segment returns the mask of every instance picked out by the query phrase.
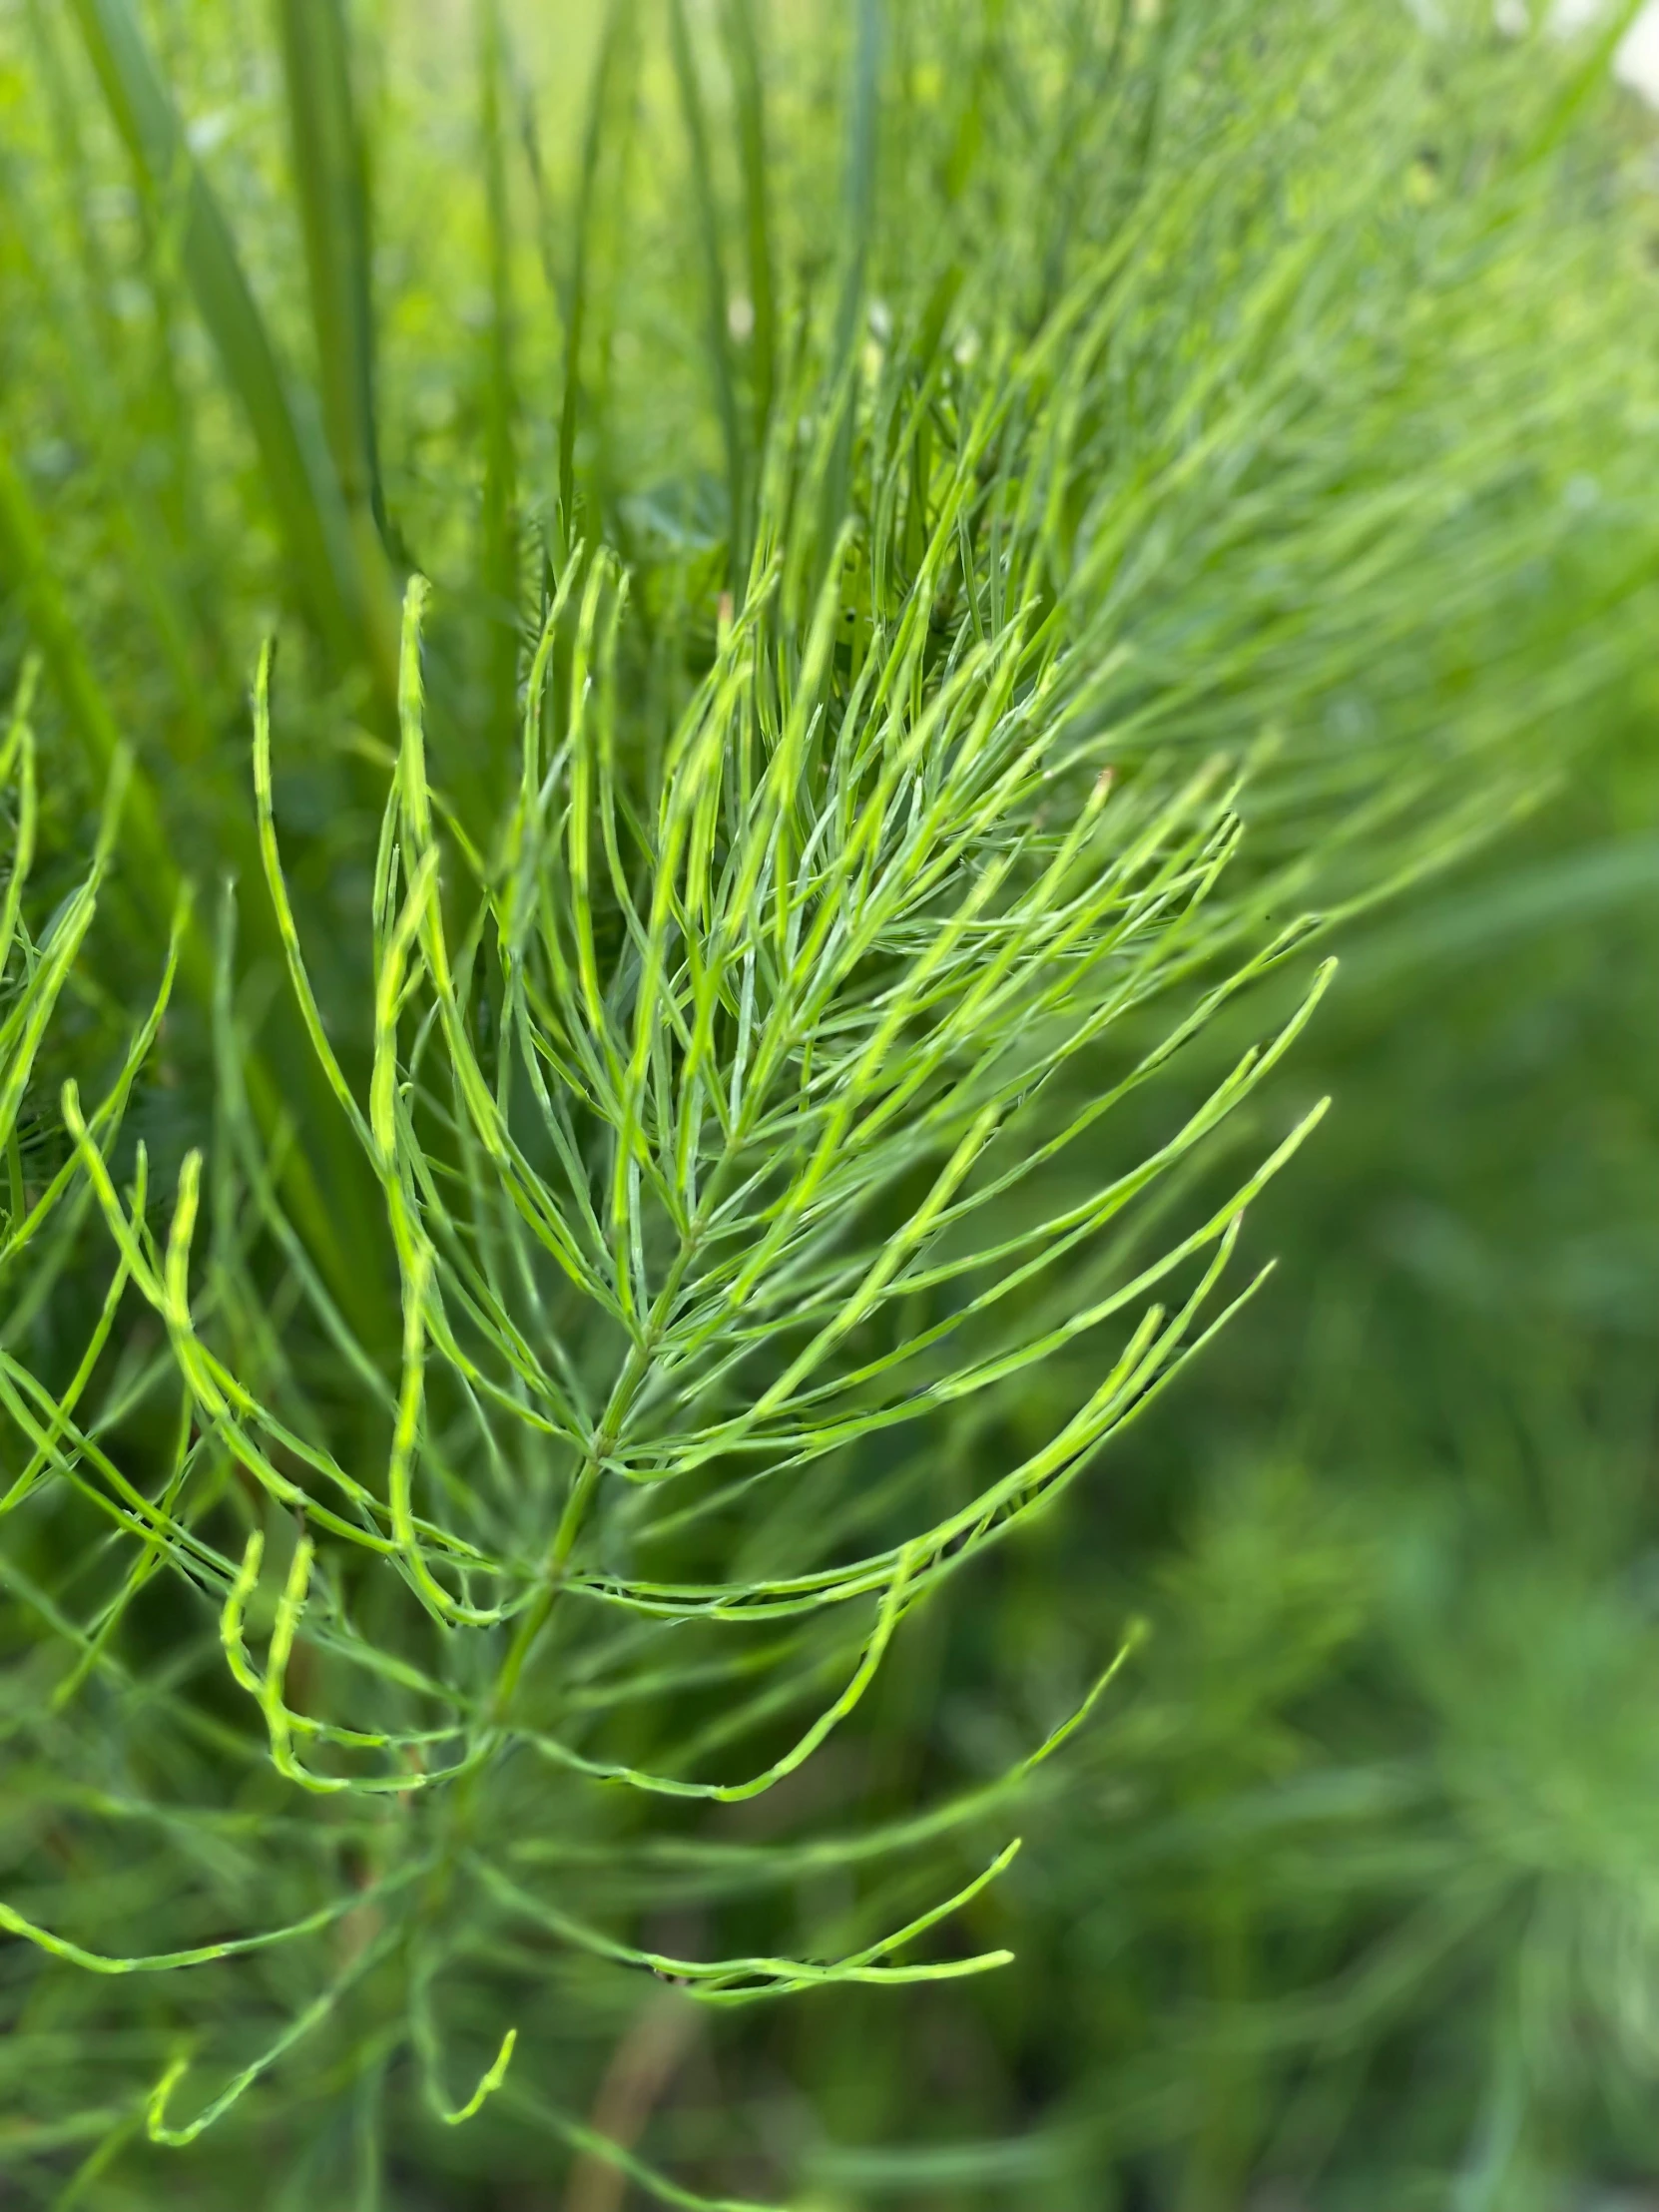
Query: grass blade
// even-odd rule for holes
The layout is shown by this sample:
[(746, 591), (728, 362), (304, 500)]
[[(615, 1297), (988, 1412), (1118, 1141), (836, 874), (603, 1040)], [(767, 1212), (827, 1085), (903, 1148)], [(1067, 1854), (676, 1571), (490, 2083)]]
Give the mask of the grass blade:
[(128, 0), (71, 0), (83, 40), (146, 197), (159, 206), (182, 202), (182, 262), (195, 299), (260, 452), (267, 488), (301, 600), (330, 654), (341, 667), (364, 661), (387, 698), (395, 689), (395, 621), (387, 573), (353, 537), (345, 495), (325, 445), (294, 400), (268, 326), (252, 291), (223, 208), (188, 145), (178, 112)]
[(355, 540), (360, 542), (365, 523), (383, 534), (385, 518), (377, 452), (373, 325), (370, 275), (372, 245), (365, 160), (352, 89), (348, 33), (338, 0), (278, 0), (294, 189), (303, 239), (324, 430)]

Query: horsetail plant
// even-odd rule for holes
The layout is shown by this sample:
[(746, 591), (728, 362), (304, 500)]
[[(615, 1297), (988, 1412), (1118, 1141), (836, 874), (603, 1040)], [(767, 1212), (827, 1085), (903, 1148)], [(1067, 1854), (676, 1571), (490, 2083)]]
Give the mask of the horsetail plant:
[[(402, 1328), (396, 1376), (352, 1332), (280, 1208), (278, 1174), (241, 1092), (227, 903), (218, 1018), (221, 1126), (213, 1158), (185, 1157), (165, 1238), (150, 1234), (146, 1147), (125, 1191), (69, 1083), (63, 1121), (128, 1283), (163, 1325), (184, 1403), (164, 1490), (137, 1491), (75, 1405), (34, 1388), (27, 1417), (43, 1464), (79, 1483), (216, 1624), (219, 1651), (317, 1863), (293, 1918), (245, 1936), (136, 1954), (99, 1952), (12, 1912), (13, 1932), (98, 1974), (260, 1968), (275, 1952), (334, 1952), (267, 2041), (179, 2118), (190, 2058), (172, 2054), (144, 2105), (153, 2142), (186, 2145), (348, 2013), (377, 2080), (406, 2047), (433, 2115), (457, 2124), (512, 2080), (516, 2018), (459, 2105), (438, 1986), (477, 1947), (533, 1976), (544, 1943), (664, 1977), (721, 2006), (844, 1982), (891, 1983), (980, 1973), (1008, 1961), (1003, 1944), (929, 1959), (916, 1946), (978, 1901), (1018, 1848), (835, 1955), (683, 1956), (630, 1937), (537, 1882), (573, 1794), (737, 1806), (784, 1785), (867, 1695), (902, 1624), (951, 1576), (1055, 1501), (1228, 1317), (1214, 1306), (1249, 1203), (1302, 1143), (1323, 1105), (1193, 1211), (1193, 1173), (1298, 1035), (1328, 977), (1135, 1162), (1064, 1180), (1080, 1146), (1238, 991), (1297, 952), (1308, 925), (1262, 929), (1259, 885), (1227, 895), (1240, 830), (1228, 765), (1143, 762), (1121, 777), (1100, 754), (1094, 667), (1070, 646), (1029, 531), (987, 582), (964, 518), (996, 420), (987, 406), (934, 491), (915, 574), (872, 603), (852, 595), (916, 527), (878, 478), (868, 504), (888, 538), (857, 568), (844, 531), (814, 561), (792, 529), (839, 435), (833, 406), (797, 483), (776, 475), (746, 590), (674, 728), (658, 746), (627, 707), (627, 571), (609, 550), (572, 558), (545, 614), (526, 679), (518, 793), (488, 853), (453, 825), (428, 779), (421, 658), (423, 579), (404, 598), (397, 749), (371, 881), (372, 1062), (360, 1097), (330, 1042), (281, 865), (269, 648), (256, 683), (254, 777), (264, 873), (305, 1033), (380, 1194)], [(945, 1419), (983, 1423), (1010, 1382), (1078, 1345), (1096, 1348), (1097, 1385), (989, 1479), (935, 1463)], [(660, 1762), (627, 1752), (627, 1716), (709, 1683), (729, 1685), (719, 1721)], [(1095, 1690), (1002, 1784), (894, 1829), (894, 1855), (975, 1822), (1076, 1728), (1119, 1662), (1107, 1653)], [(354, 1382), (345, 1403), (318, 1396), (294, 1348), (328, 1343)], [(755, 1886), (796, 1863), (738, 1846), (730, 1869)], [(784, 1745), (734, 1780), (725, 1746)], [(880, 1863), (879, 1830), (842, 1845), (848, 1863)], [(1171, 1205), (1193, 1218), (1150, 1245)], [(1092, 1097), (1060, 1080), (1097, 1066)]]

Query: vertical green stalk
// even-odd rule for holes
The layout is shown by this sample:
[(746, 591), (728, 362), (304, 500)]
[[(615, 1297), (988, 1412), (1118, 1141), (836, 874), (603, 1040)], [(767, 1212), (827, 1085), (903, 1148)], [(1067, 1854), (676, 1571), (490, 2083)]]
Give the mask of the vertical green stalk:
[(351, 82), (351, 55), (340, 0), (276, 0), (285, 80), (294, 192), (301, 225), (324, 432), (355, 537), (367, 520), (379, 534), (385, 527), (375, 425), (371, 244), (366, 164)]
[(765, 451), (776, 387), (777, 312), (772, 249), (763, 79), (753, 0), (726, 0), (723, 23), (737, 106), (738, 148), (743, 182), (750, 316), (751, 448), (756, 457)]
[(843, 220), (846, 255), (834, 331), (834, 359), (837, 367), (843, 365), (856, 341), (864, 294), (875, 209), (881, 64), (884, 35), (883, 0), (858, 0), (843, 191)]
[(884, 12), (881, 0), (859, 0), (854, 44), (843, 193), (844, 260), (832, 341), (831, 365), (841, 414), (825, 480), (822, 537), (826, 547), (835, 544), (845, 514), (851, 475), (853, 429), (856, 410), (856, 348), (864, 300), (875, 208)]
[(610, 0), (593, 78), (585, 130), (574, 230), (572, 267), (565, 320), (564, 384), (559, 435), (559, 485), (561, 557), (567, 559), (576, 539), (575, 443), (581, 403), (581, 356), (588, 297), (589, 259), (599, 165), (605, 126), (621, 61), (635, 18), (634, 0)]
[(676, 77), (691, 157), (693, 193), (705, 276), (707, 342), (726, 459), (729, 515), (729, 571), (734, 591), (740, 588), (747, 563), (746, 474), (744, 440), (735, 393), (730, 344), (729, 301), (705, 115), (684, 0), (670, 0), (671, 41)]
[(502, 112), (504, 59), (499, 0), (478, 0), (478, 55), (481, 141), (491, 310), (483, 381), (484, 473), (481, 525), (480, 577), (488, 608), (486, 675), (490, 735), (505, 749), (510, 748), (516, 720), (519, 555), (511, 263), (511, 249)]

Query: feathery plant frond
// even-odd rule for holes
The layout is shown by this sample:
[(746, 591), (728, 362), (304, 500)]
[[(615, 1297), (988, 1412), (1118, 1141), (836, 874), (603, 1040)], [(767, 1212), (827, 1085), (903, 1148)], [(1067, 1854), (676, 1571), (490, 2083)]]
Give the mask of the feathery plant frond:
[[(49, 1274), (55, 1267), (42, 1253), (60, 1204), (77, 1180), (72, 1160), (51, 1165), (25, 1157), (25, 1106), (46, 1032), (91, 928), (118, 831), (131, 760), (118, 754), (89, 872), (59, 902), (38, 934), (31, 934), (26, 903), (37, 850), (40, 808), (36, 739), (31, 717), (40, 675), (38, 659), (26, 661), (0, 750), (0, 796), (10, 842), (0, 907), (0, 1146), (5, 1162), (5, 1229), (0, 1238), (0, 1282), (12, 1277), (26, 1257)], [(118, 1075), (83, 1129), (96, 1155), (106, 1157), (120, 1125), (127, 1098), (160, 1028), (172, 986), (174, 961), (170, 960), (159, 997), (128, 1051)], [(183, 919), (182, 911), (175, 927), (175, 956)]]
[[(1266, 1049), (1252, 1049), (1151, 1155), (1061, 1199), (1055, 1170), (1239, 988), (1295, 951), (1306, 925), (1270, 932), (1232, 973), (1211, 971), (1245, 925), (1220, 889), (1240, 831), (1221, 763), (1193, 775), (1147, 766), (1115, 785), (1088, 724), (1093, 686), (1038, 589), (1005, 583), (999, 611), (976, 570), (949, 614), (942, 579), (961, 570), (961, 514), (990, 425), (972, 426), (891, 630), (868, 626), (849, 652), (844, 532), (808, 601), (772, 524), (707, 675), (658, 754), (624, 707), (625, 573), (607, 552), (570, 564), (529, 670), (519, 797), (490, 856), (449, 841), (464, 880), (447, 882), (423, 734), (420, 579), (405, 601), (399, 749), (373, 882), (373, 1071), (360, 1101), (328, 1042), (283, 876), (274, 808), (271, 653), (257, 683), (255, 776), (266, 874), (307, 1032), (381, 1190), (397, 1269), (404, 1349), (395, 1388), (347, 1330), (282, 1217), (253, 1123), (235, 1101), (236, 1037), (221, 1039), (229, 1137), (244, 1198), (220, 1196), (206, 1266), (195, 1263), (205, 1162), (187, 1158), (164, 1250), (147, 1236), (144, 1155), (124, 1197), (66, 1090), (64, 1115), (130, 1281), (167, 1327), (194, 1433), (143, 1538), (216, 1613), (229, 1673), (256, 1707), (276, 1772), (309, 1796), (374, 1806), (376, 1936), (189, 2123), (168, 2120), (178, 2061), (149, 2105), (153, 2141), (193, 2141), (378, 1967), (404, 1975), (404, 2028), (437, 2117), (465, 2119), (504, 2077), (515, 2026), (469, 2102), (451, 2107), (429, 1985), (480, 1918), (680, 1980), (694, 1997), (726, 2004), (831, 1984), (949, 1978), (1006, 1962), (1004, 1947), (927, 1963), (894, 1956), (981, 1895), (1015, 1847), (962, 1888), (836, 1958), (684, 1958), (630, 1942), (529, 1888), (498, 1847), (500, 1795), (609, 1783), (645, 1797), (742, 1804), (791, 1778), (867, 1694), (902, 1620), (945, 1579), (1055, 1499), (1227, 1316), (1208, 1312), (1250, 1202), (1319, 1119), (1319, 1107), (1156, 1256), (1149, 1208), (1254, 1092), (1302, 1028), (1326, 975)], [(1033, 1451), (918, 1517), (933, 1421), (1080, 1342), (1098, 1346), (1099, 1382)], [(237, 1250), (239, 1206), (278, 1238), (299, 1291), (374, 1406), (384, 1459), (372, 1475), (294, 1373)], [(747, 1780), (706, 1780), (696, 1739), (668, 1769), (616, 1755), (604, 1710), (672, 1696), (711, 1670), (757, 1676), (722, 1721), (721, 1740), (788, 1740)], [(1079, 1058), (1111, 1053), (1120, 1022), (1165, 1001), (1164, 1031), (1083, 1107), (1050, 1105)], [(215, 1945), (103, 1960), (14, 1912), (15, 1931), (96, 1971), (201, 1965)], [(351, 1889), (281, 1927), (220, 1948), (226, 1958), (314, 1936), (360, 1908)], [(213, 1534), (232, 1468), (257, 1506), (239, 1559)], [(58, 1406), (56, 1463), (104, 1455)], [(265, 1573), (277, 1513), (298, 1518), (276, 1581)], [(869, 503), (897, 538), (906, 520), (876, 482)], [(394, 1684), (410, 1725), (370, 1718)], [(789, 1623), (781, 1642), (754, 1649), (758, 1623)], [(562, 696), (549, 675), (568, 635)]]

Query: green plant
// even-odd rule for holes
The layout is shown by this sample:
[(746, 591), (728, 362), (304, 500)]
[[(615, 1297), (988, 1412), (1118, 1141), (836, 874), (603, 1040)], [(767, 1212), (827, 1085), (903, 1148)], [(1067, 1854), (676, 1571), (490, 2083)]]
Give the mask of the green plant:
[[(476, 11), (475, 211), (424, 229), (412, 79), (375, 89), (339, 8), (278, 8), (284, 114), (220, 165), (180, 111), (239, 82), (239, 30), (173, 17), (167, 66), (125, 0), (22, 21), (50, 144), (19, 136), (13, 285), (47, 300), (5, 428), (34, 452), (58, 418), (98, 459), (92, 494), (16, 466), (0, 476), (0, 563), (57, 703), (56, 865), (113, 769), (92, 883), (19, 953), (10, 1111), (26, 1091), (48, 1179), (15, 1172), (10, 1256), (32, 1270), (5, 1327), (12, 1763), (13, 2172), (40, 2196), (116, 2203), (163, 2185), (219, 2202), (258, 2156), (275, 2201), (481, 2193), (538, 2171), (538, 2131), (680, 2203), (707, 2200), (636, 2157), (595, 2069), (654, 1973), (708, 2006), (972, 1977), (1007, 1960), (1009, 1824), (1101, 1695), (1136, 1603), (1118, 1592), (1022, 1748), (935, 1792), (880, 1769), (890, 1674), (1203, 1345), (1244, 1214), (1319, 1114), (1268, 1089), (1318, 994), (1303, 948), (1560, 790), (1651, 621), (1651, 393), (1627, 234), (1604, 224), (1610, 172), (1569, 128), (1597, 73), (1355, 7), (1118, 11), (959, 7), (757, 21), (749, 7), (606, 11), (567, 177), (547, 161), (507, 10)], [(90, 177), (132, 175), (131, 255), (152, 355), (128, 367)], [(867, 1786), (850, 1825), (802, 1836), (810, 1755), (857, 1743)], [(1342, 1544), (1309, 1563), (1308, 1671), (1346, 1638)], [(692, 2143), (707, 2189), (768, 2191), (793, 2150)], [(106, 876), (126, 905), (106, 945), (114, 1007), (72, 965)], [(283, 681), (260, 660), (250, 810), (241, 676), (280, 599)], [(476, 336), (433, 334), (432, 297), (485, 270)], [(18, 920), (36, 813), (25, 715), (6, 755), (19, 779)], [(78, 1031), (42, 1050), (51, 997), (81, 985)], [(238, 888), (179, 907), (177, 878), (232, 870)], [(374, 208), (393, 272), (369, 301)], [(672, 122), (685, 169), (641, 150)], [(281, 363), (314, 356), (315, 403)]]
[[(348, 2041), (323, 2040), (328, 2070), (382, 2065), (411, 2037), (438, 2117), (467, 2119), (503, 2076), (514, 2030), (464, 2106), (449, 2108), (430, 1984), (479, 1955), (509, 2005), (535, 2001), (548, 1940), (675, 1977), (702, 1998), (733, 2003), (835, 1982), (930, 1979), (1006, 1962), (1000, 1948), (930, 1965), (893, 1959), (1008, 1862), (837, 1959), (677, 1958), (637, 1947), (531, 1886), (530, 1866), (586, 1825), (560, 1772), (668, 1799), (743, 1803), (790, 1777), (862, 1698), (906, 1610), (1057, 1496), (1184, 1360), (1249, 1203), (1317, 1114), (1156, 1258), (1146, 1204), (1253, 1092), (1306, 1018), (1245, 1059), (1151, 1156), (1078, 1192), (1060, 1181), (1073, 1147), (1245, 984), (1292, 953), (1304, 929), (1275, 934), (1087, 1106), (1052, 1110), (1070, 1066), (1132, 1013), (1187, 986), (1247, 924), (1216, 892), (1238, 830), (1213, 771), (1178, 781), (1149, 767), (1115, 795), (1087, 726), (1094, 676), (1012, 563), (1003, 614), (942, 621), (942, 584), (998, 411), (986, 406), (939, 490), (917, 574), (849, 657), (842, 545), (826, 561), (763, 505), (753, 584), (659, 761), (621, 711), (619, 569), (587, 564), (562, 703), (546, 693), (569, 591), (551, 606), (529, 680), (522, 790), (498, 853), (447, 923), (423, 742), (417, 582), (404, 621), (401, 746), (373, 889), (374, 1068), (360, 1108), (326, 1038), (281, 875), (273, 811), (268, 657), (258, 689), (256, 779), (267, 878), (310, 1039), (383, 1192), (402, 1310), (400, 1384), (353, 1338), (284, 1218), (238, 1079), (245, 1052), (223, 992), (212, 1240), (192, 1291), (203, 1156), (188, 1155), (166, 1238), (148, 1234), (146, 1151), (124, 1198), (66, 1087), (64, 1119), (132, 1284), (165, 1324), (183, 1403), (163, 1490), (145, 1498), (66, 1395), (13, 1392), (8, 1408), (42, 1478), (55, 1469), (142, 1548), (95, 1599), (85, 1638), (105, 1647), (156, 1563), (172, 1568), (261, 1717), (276, 1773), (319, 1803), (298, 1868), (284, 1827), (238, 1853), (250, 1894), (294, 1900), (268, 1933), (191, 1942), (223, 1897), (183, 1897), (179, 1942), (136, 1956), (69, 1940), (14, 1911), (8, 1925), (58, 1957), (108, 1975), (190, 1970), (294, 1945), (321, 1987), (188, 2122), (169, 2117), (181, 2055), (150, 2097), (150, 2138), (184, 2146), (355, 1997)], [(936, 1486), (928, 1427), (1080, 1339), (1098, 1342), (1101, 1381), (997, 1480)], [(726, 1710), (654, 1771), (606, 1746), (611, 1712), (673, 1716), (685, 1688), (727, 1679)], [(847, 1685), (752, 1781), (710, 1783), (695, 1772), (719, 1742), (763, 1733), (849, 1667)], [(345, 1364), (361, 1405), (321, 1404), (296, 1352), (308, 1338)], [(811, 515), (840, 433), (833, 412), (789, 504)], [(747, 1885), (788, 1877), (795, 1855), (739, 1850)], [(919, 1821), (922, 1840), (988, 1811), (984, 1791)], [(915, 1822), (843, 1847), (874, 1864)], [(904, 512), (875, 485), (867, 505), (899, 538)], [(270, 1240), (287, 1264), (271, 1286), (249, 1256)], [(502, 1851), (530, 1819), (552, 1837)]]

